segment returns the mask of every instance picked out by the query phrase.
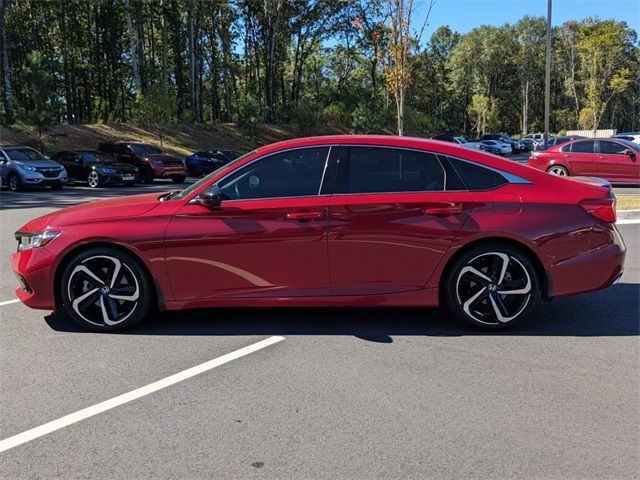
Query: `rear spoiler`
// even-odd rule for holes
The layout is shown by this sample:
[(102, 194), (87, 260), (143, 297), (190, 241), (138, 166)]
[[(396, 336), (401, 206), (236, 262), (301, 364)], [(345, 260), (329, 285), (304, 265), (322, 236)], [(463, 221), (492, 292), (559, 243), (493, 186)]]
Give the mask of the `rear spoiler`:
[(567, 176), (562, 178), (594, 186), (605, 188), (608, 190), (611, 190), (612, 186), (608, 180), (602, 178), (596, 177)]

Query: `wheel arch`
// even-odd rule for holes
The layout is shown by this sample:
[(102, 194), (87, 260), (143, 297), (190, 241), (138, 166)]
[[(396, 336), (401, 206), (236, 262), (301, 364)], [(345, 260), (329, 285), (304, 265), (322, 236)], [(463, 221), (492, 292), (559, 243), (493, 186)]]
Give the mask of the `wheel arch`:
[(77, 245), (66, 251), (61, 259), (56, 265), (54, 275), (54, 299), (56, 307), (61, 306), (60, 290), (56, 287), (60, 284), (64, 270), (71, 261), (74, 256), (86, 250), (93, 248), (108, 248), (121, 251), (133, 256), (139, 261), (142, 267), (151, 280), (154, 287), (154, 302), (160, 311), (165, 310), (165, 298), (161, 287), (151, 272), (147, 264), (138, 252), (121, 244), (104, 241), (92, 241)]
[(566, 169), (569, 175), (572, 175), (571, 170), (567, 162), (557, 159), (553, 159), (548, 162), (544, 172), (548, 172), (548, 170), (555, 166), (557, 166), (562, 167)]
[(442, 297), (444, 290), (444, 283), (451, 268), (455, 261), (466, 252), (473, 248), (484, 245), (493, 244), (502, 244), (516, 249), (523, 253), (533, 264), (541, 286), (541, 291), (543, 299), (549, 299), (553, 297), (553, 288), (551, 279), (543, 264), (538, 256), (529, 246), (522, 242), (511, 238), (503, 237), (491, 236), (473, 240), (459, 247), (447, 260), (442, 270), (438, 284), (439, 300), (442, 305)]

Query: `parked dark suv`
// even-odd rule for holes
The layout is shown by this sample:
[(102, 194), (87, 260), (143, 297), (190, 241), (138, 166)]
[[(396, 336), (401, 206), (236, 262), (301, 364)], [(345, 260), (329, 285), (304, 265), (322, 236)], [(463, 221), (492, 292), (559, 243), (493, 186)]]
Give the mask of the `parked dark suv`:
[(180, 183), (185, 181), (187, 174), (184, 161), (178, 157), (173, 156), (166, 153), (159, 148), (153, 145), (140, 142), (115, 141), (99, 143), (98, 150), (111, 155), (117, 160), (135, 165), (138, 169), (139, 180), (143, 183), (151, 183), (156, 178), (170, 178), (176, 183)]

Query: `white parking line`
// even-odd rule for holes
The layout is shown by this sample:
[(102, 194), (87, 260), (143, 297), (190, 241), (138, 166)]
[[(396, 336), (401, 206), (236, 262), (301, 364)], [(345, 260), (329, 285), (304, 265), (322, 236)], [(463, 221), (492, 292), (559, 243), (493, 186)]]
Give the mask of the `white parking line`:
[(21, 300), (17, 299), (13, 299), (13, 300), (4, 301), (0, 302), (0, 306), (8, 305), (9, 304), (17, 303)]
[(274, 336), (209, 361), (182, 371), (170, 376), (147, 385), (86, 408), (0, 441), (0, 452), (2, 452), (83, 420), (155, 392), (195, 376), (284, 340), (284, 337)]
[(619, 220), (615, 223), (618, 225), (623, 224), (640, 224), (640, 219), (621, 219), (623, 220)]

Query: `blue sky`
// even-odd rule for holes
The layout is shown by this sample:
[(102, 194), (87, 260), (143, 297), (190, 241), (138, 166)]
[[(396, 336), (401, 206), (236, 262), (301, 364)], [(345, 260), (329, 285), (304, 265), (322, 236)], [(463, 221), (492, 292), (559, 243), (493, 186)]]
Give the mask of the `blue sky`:
[[(437, 0), (422, 38), (423, 44), (440, 25), (449, 25), (452, 30), (465, 33), (478, 26), (485, 24), (499, 26), (508, 23), (515, 23), (525, 15), (536, 16), (546, 16), (547, 0)], [(592, 16), (626, 21), (629, 26), (640, 33), (640, 0), (553, 0), (552, 11), (552, 25), (559, 25), (568, 20), (579, 20)], [(421, 26), (430, 0), (414, 0), (416, 8), (414, 26), (417, 31)]]

